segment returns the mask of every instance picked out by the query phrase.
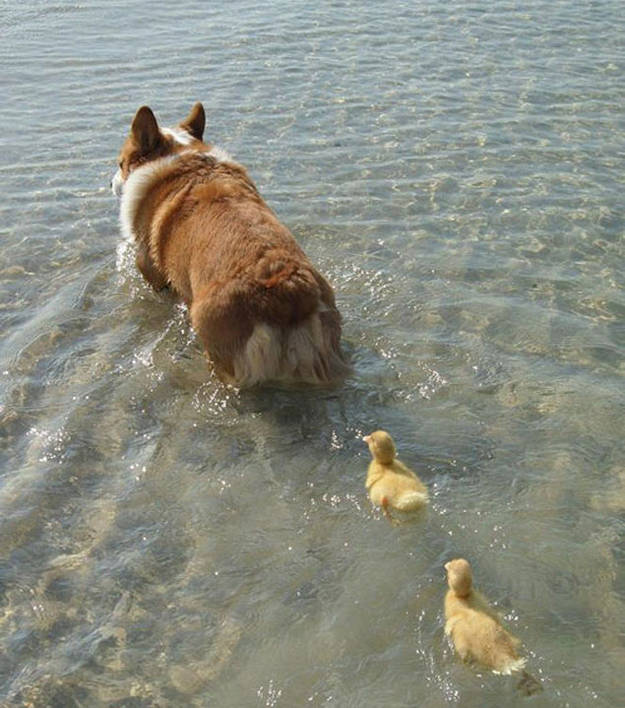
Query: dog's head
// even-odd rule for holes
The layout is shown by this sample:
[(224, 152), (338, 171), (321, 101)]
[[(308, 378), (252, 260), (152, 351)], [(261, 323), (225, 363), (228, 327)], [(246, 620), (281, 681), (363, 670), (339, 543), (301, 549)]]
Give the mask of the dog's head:
[(113, 191), (117, 196), (121, 196), (124, 183), (132, 172), (139, 167), (149, 162), (181, 151), (194, 143), (202, 143), (205, 124), (205, 113), (202, 105), (199, 101), (193, 107), (189, 115), (175, 128), (160, 128), (151, 109), (145, 105), (139, 108), (131, 124), (130, 132), (121, 149), (118, 160), (118, 169), (113, 178), (111, 185)]

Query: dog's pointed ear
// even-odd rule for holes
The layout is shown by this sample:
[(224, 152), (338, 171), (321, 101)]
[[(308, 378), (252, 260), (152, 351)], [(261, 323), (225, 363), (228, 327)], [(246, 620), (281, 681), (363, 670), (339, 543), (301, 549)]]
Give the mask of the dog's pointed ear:
[(184, 129), (196, 139), (202, 141), (205, 127), (205, 112), (201, 102), (197, 102), (193, 107), (189, 115), (180, 125)]
[(151, 109), (146, 106), (142, 106), (136, 113), (131, 126), (131, 133), (144, 154), (153, 151), (161, 140), (161, 136), (156, 119)]

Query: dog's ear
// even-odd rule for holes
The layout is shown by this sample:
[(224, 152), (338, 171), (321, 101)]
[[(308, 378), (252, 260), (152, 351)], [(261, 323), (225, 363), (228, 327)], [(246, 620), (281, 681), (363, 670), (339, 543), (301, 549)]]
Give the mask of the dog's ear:
[(150, 108), (146, 106), (142, 106), (137, 112), (133, 120), (131, 127), (131, 132), (136, 142), (140, 147), (143, 154), (153, 151), (161, 140), (161, 136), (156, 119)]
[(205, 127), (205, 112), (201, 102), (197, 102), (193, 107), (189, 115), (180, 125), (185, 130), (196, 139), (202, 141)]

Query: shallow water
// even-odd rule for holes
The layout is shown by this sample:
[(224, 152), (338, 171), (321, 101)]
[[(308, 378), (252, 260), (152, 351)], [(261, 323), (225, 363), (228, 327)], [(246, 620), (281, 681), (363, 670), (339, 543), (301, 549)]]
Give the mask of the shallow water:
[[(623, 190), (625, 63), (621, 2), (476, 3), (234, 2), (211, 8), (205, 3), (24, 1), (0, 8), (2, 182), (0, 288), (0, 704), (46, 706), (405, 706), (498, 708), (502, 705), (617, 707), (625, 694), (625, 466), (623, 452), (625, 309)], [(134, 268), (132, 248), (120, 240), (116, 202), (108, 188), (119, 146), (136, 108), (147, 102), (166, 125), (179, 121), (197, 99), (207, 108), (207, 136), (247, 165), (263, 194), (336, 288), (354, 374), (338, 391), (267, 390), (242, 394), (224, 388), (211, 376), (182, 309), (148, 289)], [(460, 554), (472, 560), (478, 584), (505, 615), (509, 628), (522, 638), (545, 692), (531, 699), (520, 697), (511, 680), (474, 671), (457, 662), (442, 633), (443, 562)], [(429, 485), (433, 501), (425, 519), (395, 529), (369, 507), (362, 487), (369, 456), (360, 437), (378, 426), (392, 431), (401, 456)]]

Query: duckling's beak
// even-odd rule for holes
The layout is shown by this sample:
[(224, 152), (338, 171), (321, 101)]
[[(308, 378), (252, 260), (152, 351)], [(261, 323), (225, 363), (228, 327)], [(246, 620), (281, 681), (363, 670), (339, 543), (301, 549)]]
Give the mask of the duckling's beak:
[(361, 439), (366, 443), (369, 444), (370, 440), (371, 440), (371, 436), (369, 435), (365, 436)]

